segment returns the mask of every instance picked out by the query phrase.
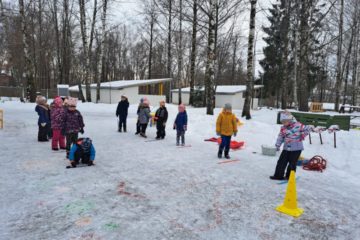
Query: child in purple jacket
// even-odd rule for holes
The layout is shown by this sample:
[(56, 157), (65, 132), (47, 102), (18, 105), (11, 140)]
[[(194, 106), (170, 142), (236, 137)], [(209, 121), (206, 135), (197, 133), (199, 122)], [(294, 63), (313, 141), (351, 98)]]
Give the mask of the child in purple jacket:
[(79, 132), (83, 134), (84, 134), (84, 126), (83, 118), (81, 114), (77, 109), (76, 111), (77, 99), (75, 98), (69, 98), (68, 101), (68, 108), (65, 110), (64, 119), (62, 127), (62, 134), (67, 137), (66, 138), (66, 157), (69, 158), (69, 154), (70, 150), (72, 144), (75, 144), (78, 139), (78, 134)]
[[(306, 126), (301, 123), (296, 121), (290, 113), (286, 111), (280, 114), (280, 120), (283, 125), (281, 128), (275, 145), (278, 151), (283, 143), (283, 150), (278, 160), (274, 175), (269, 178), (275, 180), (280, 180), (289, 179), (290, 173), (292, 170), (296, 171), (297, 162), (300, 156), (302, 150), (304, 150), (303, 144), (302, 142), (305, 138), (310, 132), (313, 126)], [(284, 178), (284, 173), (287, 166), (286, 176)]]
[(65, 112), (63, 105), (63, 101), (62, 101), (61, 97), (56, 97), (54, 100), (54, 104), (50, 112), (51, 114), (51, 122), (52, 134), (52, 150), (57, 151), (59, 150), (59, 146), (60, 144), (60, 149), (66, 149), (65, 142), (65, 136), (61, 134), (61, 130), (62, 130)]

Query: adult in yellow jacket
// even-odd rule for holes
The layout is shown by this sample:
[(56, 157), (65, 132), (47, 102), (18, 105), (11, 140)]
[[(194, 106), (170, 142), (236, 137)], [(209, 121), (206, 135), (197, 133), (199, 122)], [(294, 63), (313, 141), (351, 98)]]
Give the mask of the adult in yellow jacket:
[(226, 103), (224, 107), (222, 112), (219, 115), (217, 119), (216, 126), (216, 132), (218, 136), (221, 136), (221, 143), (219, 147), (218, 156), (218, 158), (222, 158), (223, 150), (225, 154), (225, 158), (229, 159), (230, 158), (229, 153), (232, 134), (235, 137), (237, 133), (237, 127), (236, 118), (234, 114), (232, 112), (232, 108), (231, 104), (227, 103)]

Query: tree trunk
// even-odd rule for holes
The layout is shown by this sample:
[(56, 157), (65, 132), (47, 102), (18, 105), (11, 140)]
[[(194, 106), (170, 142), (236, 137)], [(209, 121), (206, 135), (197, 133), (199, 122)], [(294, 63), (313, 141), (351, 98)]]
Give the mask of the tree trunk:
[(352, 105), (354, 105), (354, 107), (357, 103), (357, 91), (358, 85), (357, 87), (358, 65), (358, 55), (360, 40), (360, 36), (359, 32), (360, 30), (360, 26), (358, 18), (360, 17), (359, 15), (360, 5), (359, 1), (356, 2), (355, 10), (355, 14), (354, 19), (355, 23), (355, 32), (354, 30), (355, 36), (354, 44), (353, 59), (352, 78)]
[(215, 39), (216, 21), (215, 23), (216, 6), (217, 0), (210, 0), (209, 24), (208, 43), (207, 49), (208, 51), (206, 67), (205, 89), (206, 101), (207, 114), (209, 115), (213, 115), (214, 114), (213, 107), (214, 109), (214, 104), (213, 102), (215, 94), (215, 80), (214, 76), (215, 72), (214, 73), (215, 53)]
[(340, 16), (339, 27), (339, 36), (338, 40), (337, 57), (337, 67), (336, 72), (337, 70), (335, 89), (336, 96), (335, 99), (335, 111), (338, 111), (339, 109), (340, 93), (342, 81), (342, 71), (341, 67), (342, 61), (342, 56), (343, 32), (343, 24), (344, 4), (344, 0), (341, 0)]
[(282, 37), (284, 44), (283, 54), (282, 59), (282, 66), (283, 70), (282, 79), (281, 106), (282, 110), (287, 108), (288, 98), (288, 78), (289, 80), (288, 71), (288, 48), (289, 42), (288, 35), (290, 23), (290, 19), (289, 13), (290, 15), (290, 10), (289, 8), (290, 4), (287, 0), (283, 0), (283, 7), (285, 10), (285, 14), (282, 24), (283, 22), (282, 33)]
[(85, 0), (79, 0), (80, 14), (80, 24), (82, 40), (83, 48), (83, 53), (85, 60), (85, 83), (86, 97), (86, 101), (91, 102), (91, 92), (89, 74), (90, 64), (90, 60), (88, 57), (88, 45), (87, 41), (88, 41), (87, 37), (86, 28), (86, 19)]
[(27, 27), (27, 22), (25, 14), (24, 0), (19, 0), (19, 11), (21, 19), (21, 20), (22, 42), (24, 50), (25, 66), (26, 86), (27, 92), (27, 97), (30, 101), (31, 102), (35, 102), (36, 97), (36, 93), (37, 91), (34, 76), (34, 64), (31, 59), (29, 55), (29, 49), (30, 41), (28, 32)]
[(231, 81), (232, 85), (235, 85), (236, 83), (236, 76), (235, 76), (237, 60), (237, 47), (239, 36), (240, 35), (236, 35), (235, 38), (234, 42), (233, 43), (233, 49), (232, 62), (231, 77)]
[(101, 77), (102, 79), (104, 75), (105, 61), (105, 57), (104, 53), (106, 34), (106, 20), (107, 4), (107, 0), (103, 0), (102, 5), (103, 3), (103, 9), (101, 17), (102, 25), (101, 29), (102, 35), (100, 44), (99, 49), (99, 62), (98, 64), (99, 68), (97, 72), (100, 73), (100, 77), (97, 78), (97, 83), (96, 98), (96, 102), (100, 101), (100, 93)]
[(153, 39), (154, 31), (155, 17), (152, 15), (154, 14), (152, 11), (151, 15), (150, 26), (150, 45), (149, 52), (148, 69), (148, 79), (151, 79), (152, 77), (152, 66), (153, 48)]
[(247, 69), (246, 91), (245, 94), (245, 101), (242, 114), (242, 117), (246, 116), (246, 119), (251, 119), (250, 109), (252, 96), (253, 92), (253, 60), (253, 49), (254, 45), (255, 27), (256, 6), (257, 0), (251, 0), (251, 5), (250, 20), (249, 29), (248, 48)]
[[(168, 39), (167, 62), (167, 73), (169, 78), (172, 78), (172, 68), (171, 70), (172, 62), (172, 50), (171, 52), (172, 44), (171, 46), (172, 40), (172, 0), (169, 0), (169, 6), (168, 31)], [(172, 101), (171, 90), (172, 80), (169, 85), (170, 86), (167, 92), (169, 102), (171, 103)]]
[(60, 48), (60, 37), (58, 21), (58, 14), (57, 5), (58, 1), (56, 0), (54, 0), (54, 10), (53, 17), (55, 32), (56, 44), (56, 48), (57, 66), (56, 77), (57, 83), (61, 84), (65, 83), (63, 82), (62, 69), (61, 55)]
[(178, 101), (180, 105), (182, 102), (182, 92), (181, 94), (182, 88), (182, 78), (183, 58), (182, 39), (183, 34), (182, 31), (182, 19), (183, 15), (182, 10), (182, 0), (179, 1), (180, 6), (179, 7), (180, 11), (179, 20), (180, 24), (179, 29), (179, 35), (180, 33), (179, 40), (179, 45), (178, 64), (178, 84), (179, 88), (178, 95)]
[(191, 64), (190, 71), (190, 95), (189, 104), (192, 105), (194, 104), (194, 95), (195, 77), (195, 73), (196, 55), (197, 35), (197, 10), (198, 12), (197, 0), (194, 0), (193, 3), (193, 20), (192, 25), (193, 23), (192, 30), (192, 40), (191, 55), (190, 66)]

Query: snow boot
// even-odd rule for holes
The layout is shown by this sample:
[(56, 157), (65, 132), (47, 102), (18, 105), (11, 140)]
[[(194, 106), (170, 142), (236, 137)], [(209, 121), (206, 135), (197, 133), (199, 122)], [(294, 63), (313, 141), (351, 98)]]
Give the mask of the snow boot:
[(221, 159), (222, 157), (222, 151), (223, 153), (222, 149), (219, 148), (218, 154), (218, 158)]
[(284, 177), (270, 176), (270, 179), (273, 180), (285, 180), (285, 178)]
[(59, 149), (57, 148), (52, 148), (53, 151), (59, 151)]
[(226, 159), (230, 159), (229, 152), (229, 150), (225, 150), (225, 157)]

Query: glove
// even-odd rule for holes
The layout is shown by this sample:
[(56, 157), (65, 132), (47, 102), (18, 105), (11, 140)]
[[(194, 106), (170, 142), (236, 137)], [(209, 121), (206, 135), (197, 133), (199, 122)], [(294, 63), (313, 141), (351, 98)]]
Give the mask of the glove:
[(61, 131), (62, 136), (65, 136), (66, 135), (66, 131), (67, 130), (63, 129)]
[(276, 146), (276, 151), (280, 151), (280, 146), (276, 145), (275, 148)]
[(44, 127), (46, 126), (46, 123), (41, 123), (41, 126)]
[(174, 123), (173, 127), (174, 131), (176, 129), (176, 125)]
[(237, 133), (236, 131), (235, 133), (234, 131), (233, 136), (236, 137)]
[(183, 129), (184, 127), (184, 131), (187, 131), (187, 125), (184, 125)]
[(166, 126), (166, 122), (164, 122), (163, 124), (164, 128)]
[(221, 136), (220, 132), (216, 132), (217, 137), (218, 136)]
[(84, 129), (82, 127), (79, 132), (82, 134), (84, 134)]
[(116, 118), (117, 117), (120, 115), (116, 114)]

